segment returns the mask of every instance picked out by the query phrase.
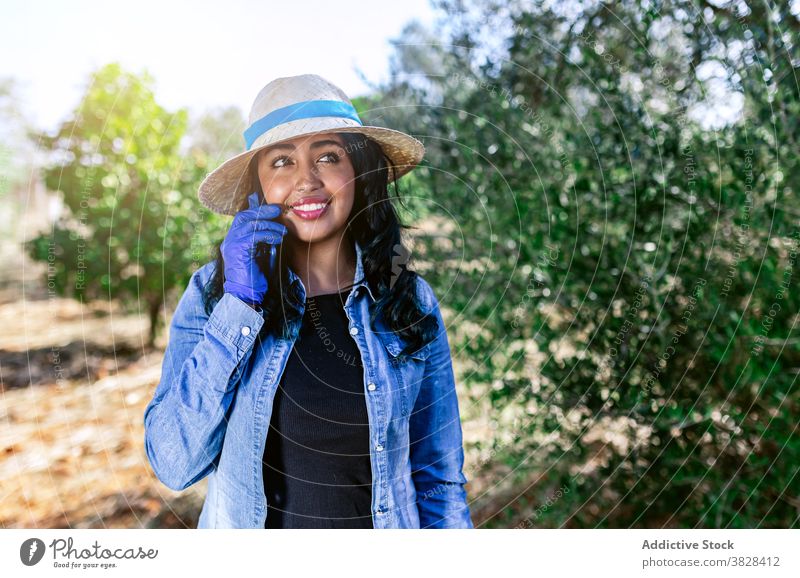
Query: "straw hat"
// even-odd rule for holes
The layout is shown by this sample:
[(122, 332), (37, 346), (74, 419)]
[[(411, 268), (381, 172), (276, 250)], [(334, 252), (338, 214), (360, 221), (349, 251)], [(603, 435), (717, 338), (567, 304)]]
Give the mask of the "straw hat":
[(424, 146), (420, 141), (402, 132), (376, 126), (364, 126), (350, 100), (344, 92), (326, 79), (314, 74), (277, 78), (262, 88), (251, 107), (247, 128), (244, 132), (246, 151), (226, 161), (205, 177), (198, 191), (199, 200), (212, 211), (223, 214), (234, 215), (244, 207), (247, 196), (260, 188), (249, 170), (250, 161), (259, 150), (283, 141), (306, 135), (339, 132), (362, 133), (378, 143), (396, 168), (395, 174), (389, 171), (390, 182), (411, 171), (421, 160), (424, 154)]

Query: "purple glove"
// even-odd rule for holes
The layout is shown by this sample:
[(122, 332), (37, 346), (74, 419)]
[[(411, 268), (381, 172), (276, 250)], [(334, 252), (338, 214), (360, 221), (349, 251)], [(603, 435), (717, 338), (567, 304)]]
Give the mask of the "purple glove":
[(228, 232), (221, 246), (221, 251), (224, 263), (224, 271), (225, 281), (223, 287), (224, 291), (251, 305), (261, 304), (268, 287), (266, 278), (256, 261), (257, 243), (279, 244), (287, 230), (283, 224), (269, 220), (281, 215), (281, 207), (276, 204), (262, 204), (259, 192), (254, 192), (248, 198), (249, 208), (241, 211), (235, 215)]

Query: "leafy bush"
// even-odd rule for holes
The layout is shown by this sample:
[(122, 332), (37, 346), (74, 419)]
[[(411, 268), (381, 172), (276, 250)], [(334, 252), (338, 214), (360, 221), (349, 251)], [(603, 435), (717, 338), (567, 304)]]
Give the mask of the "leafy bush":
[[(414, 251), (434, 287), (450, 313), (451, 340), (467, 393), (466, 414), (485, 421), (493, 436), (469, 447), (480, 496), (473, 507), (479, 522), (488, 526), (659, 527), (798, 527), (800, 448), (797, 433), (800, 398), (796, 384), (800, 358), (798, 319), (798, 123), (797, 65), (787, 50), (798, 43), (798, 22), (787, 6), (775, 6), (771, 15), (752, 2), (744, 16), (733, 7), (679, 2), (652, 7), (646, 2), (588, 5), (577, 13), (561, 13), (538, 2), (526, 9), (514, 2), (498, 2), (490, 13), (480, 3), (442, 2), (446, 25), (428, 36), (417, 26), (408, 28), (398, 44), (392, 83), (372, 106), (393, 115), (387, 122), (422, 136), (428, 149), (426, 165), (411, 184), (416, 214), (437, 218), (435, 232), (417, 231)], [(738, 96), (744, 101), (739, 119), (729, 125), (712, 124), (714, 112)]]

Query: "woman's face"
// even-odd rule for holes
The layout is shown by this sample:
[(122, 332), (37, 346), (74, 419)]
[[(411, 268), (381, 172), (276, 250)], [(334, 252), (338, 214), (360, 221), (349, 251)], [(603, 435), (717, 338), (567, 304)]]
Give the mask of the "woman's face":
[(258, 174), (266, 203), (283, 205), (288, 210), (276, 219), (287, 227), (288, 235), (304, 242), (317, 242), (338, 235), (346, 224), (354, 202), (355, 179), (354, 170), (341, 138), (336, 133), (300, 137), (269, 147), (258, 154), (257, 163)]

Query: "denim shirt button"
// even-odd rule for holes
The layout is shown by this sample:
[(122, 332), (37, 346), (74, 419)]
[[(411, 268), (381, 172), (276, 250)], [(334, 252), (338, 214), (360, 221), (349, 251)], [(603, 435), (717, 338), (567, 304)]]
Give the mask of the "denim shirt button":
[(251, 330), (249, 326), (243, 326), (241, 330), (241, 334), (244, 336), (248, 336), (250, 334)]
[(380, 444), (379, 443), (376, 447), (376, 449), (378, 452), (383, 451), (384, 447)]
[(376, 385), (373, 383), (369, 383), (367, 387), (367, 388), (369, 391), (373, 391), (376, 389)]
[(351, 327), (350, 329), (350, 333), (351, 335), (355, 335), (358, 334), (358, 328), (356, 327)]

